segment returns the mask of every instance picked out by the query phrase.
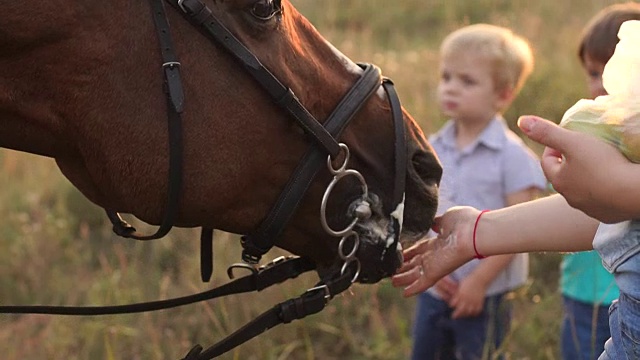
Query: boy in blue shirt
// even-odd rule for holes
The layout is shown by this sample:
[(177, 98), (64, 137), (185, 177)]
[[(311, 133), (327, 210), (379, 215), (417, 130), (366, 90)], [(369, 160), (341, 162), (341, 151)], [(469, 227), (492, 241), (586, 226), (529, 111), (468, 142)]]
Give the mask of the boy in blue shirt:
[[(451, 119), (429, 139), (443, 166), (438, 214), (443, 214), (450, 206), (467, 205), (487, 209), (496, 209), (534, 199), (545, 187), (546, 182), (536, 156), (507, 125), (501, 114), (511, 103), (533, 68), (533, 56), (526, 41), (505, 28), (484, 24), (476, 24), (459, 29), (446, 37), (441, 46), (440, 79), (437, 94), (442, 112)], [(483, 260), (473, 260), (463, 265), (419, 296), (415, 320), (412, 358), (417, 360), (442, 359), (479, 359), (496, 351), (508, 330), (511, 319), (510, 306), (504, 297), (508, 292), (524, 284), (528, 276), (528, 254), (497, 256)]]

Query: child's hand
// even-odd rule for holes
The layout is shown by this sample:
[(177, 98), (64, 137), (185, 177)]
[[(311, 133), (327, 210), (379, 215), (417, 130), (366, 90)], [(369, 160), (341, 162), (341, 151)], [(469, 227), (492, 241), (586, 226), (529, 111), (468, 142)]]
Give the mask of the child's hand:
[(486, 292), (486, 288), (482, 282), (476, 281), (472, 276), (468, 276), (459, 283), (458, 290), (449, 304), (454, 310), (452, 314), (452, 318), (455, 319), (478, 316), (483, 310)]
[(441, 299), (449, 304), (458, 290), (458, 283), (450, 276), (446, 276), (433, 285)]

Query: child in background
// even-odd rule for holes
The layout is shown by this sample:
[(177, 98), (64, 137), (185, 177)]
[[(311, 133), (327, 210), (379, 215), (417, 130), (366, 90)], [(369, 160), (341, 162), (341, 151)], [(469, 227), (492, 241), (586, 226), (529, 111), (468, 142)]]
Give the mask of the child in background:
[[(561, 328), (561, 352), (563, 360), (596, 360), (603, 350), (605, 341), (610, 337), (608, 307), (620, 295), (613, 276), (602, 265), (602, 261), (595, 251), (565, 254), (562, 259), (560, 284), (563, 301), (563, 320)], [(623, 22), (629, 20), (640, 20), (640, 3), (626, 3), (609, 6), (601, 11), (588, 23), (583, 32), (579, 47), (578, 54), (586, 74), (588, 87), (591, 98), (607, 94), (602, 84), (602, 73), (618, 42), (618, 30)]]
[[(507, 125), (501, 114), (511, 103), (533, 69), (533, 55), (527, 42), (508, 29), (485, 24), (476, 24), (459, 29), (446, 37), (441, 46), (440, 79), (437, 92), (439, 104), (444, 114), (452, 119), (429, 139), (443, 165), (443, 176), (441, 181), (439, 215), (455, 205), (468, 205), (485, 209), (497, 209), (536, 198), (545, 187), (546, 181), (535, 155)], [(504, 296), (510, 291), (524, 284), (528, 276), (528, 254), (498, 256), (466, 263), (419, 296), (414, 326), (412, 358), (418, 360), (441, 359), (474, 359), (489, 358), (500, 345), (509, 328), (511, 318), (510, 307)]]

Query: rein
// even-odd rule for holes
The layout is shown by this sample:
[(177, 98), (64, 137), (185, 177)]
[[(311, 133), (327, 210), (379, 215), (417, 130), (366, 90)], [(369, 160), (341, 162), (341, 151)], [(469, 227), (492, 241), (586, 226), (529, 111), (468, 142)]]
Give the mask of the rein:
[[(182, 360), (201, 360), (214, 358), (279, 324), (290, 322), (321, 311), (330, 300), (350, 287), (353, 282), (368, 280), (360, 276), (360, 263), (356, 256), (359, 245), (359, 236), (353, 226), (371, 215), (366, 181), (358, 171), (348, 168), (349, 147), (337, 140), (350, 121), (372, 95), (382, 86), (389, 100), (394, 123), (395, 141), (395, 170), (394, 188), (388, 232), (392, 238), (388, 239), (380, 261), (394, 255), (401, 231), (407, 161), (405, 132), (400, 102), (391, 81), (381, 76), (380, 69), (370, 64), (358, 64), (364, 72), (322, 125), (300, 102), (292, 90), (284, 85), (216, 18), (208, 7), (199, 0), (150, 0), (156, 29), (160, 43), (168, 111), (169, 151), (169, 185), (167, 206), (161, 225), (153, 235), (143, 235), (123, 220), (116, 211), (105, 209), (116, 234), (123, 237), (141, 240), (151, 240), (161, 238), (169, 232), (175, 220), (182, 181), (182, 115), (185, 98), (180, 75), (180, 63), (175, 53), (163, 1), (167, 1), (206, 36), (226, 49), (268, 93), (276, 104), (294, 119), (314, 141), (292, 174), (275, 204), (256, 231), (242, 237), (244, 263), (232, 265), (228, 270), (229, 278), (234, 279), (233, 269), (240, 268), (249, 270), (250, 274), (208, 291), (173, 299), (114, 306), (0, 306), (0, 313), (28, 313), (70, 315), (106, 315), (155, 311), (194, 303), (228, 295), (262, 290), (272, 285), (294, 278), (303, 273), (316, 269), (316, 264), (308, 258), (295, 257), (279, 258), (263, 266), (257, 266), (262, 256), (272, 248), (296, 209), (325, 160), (329, 171), (334, 177), (325, 192), (321, 206), (321, 221), (324, 229), (330, 236), (341, 237), (337, 253), (344, 262), (340, 271), (325, 276), (314, 286), (298, 297), (280, 303), (206, 350), (199, 345), (194, 346)], [(350, 224), (337, 232), (327, 224), (326, 207), (327, 200), (336, 183), (347, 176), (354, 176), (360, 182), (363, 194), (356, 204)], [(212, 272), (212, 243), (213, 229), (203, 227), (201, 237), (201, 273), (203, 281), (208, 281)], [(343, 153), (345, 159), (339, 168), (334, 168), (331, 162)]]
[[(85, 316), (90, 316), (137, 313), (161, 310), (195, 303), (229, 295), (262, 290), (270, 286), (296, 277), (301, 274), (315, 269), (315, 263), (306, 258), (296, 257), (280, 257), (268, 264), (260, 267), (249, 275), (245, 276), (213, 289), (192, 295), (165, 300), (113, 306), (0, 306), (0, 313), (23, 314), (43, 314)], [(182, 360), (202, 360), (214, 358), (228, 351), (277, 325), (290, 322), (320, 312), (333, 297), (348, 289), (352, 283), (352, 273), (348, 271), (340, 275), (319, 283), (315, 286), (307, 290), (297, 298), (290, 299), (275, 306), (270, 310), (265, 312), (238, 330), (204, 351), (201, 345), (195, 345)]]

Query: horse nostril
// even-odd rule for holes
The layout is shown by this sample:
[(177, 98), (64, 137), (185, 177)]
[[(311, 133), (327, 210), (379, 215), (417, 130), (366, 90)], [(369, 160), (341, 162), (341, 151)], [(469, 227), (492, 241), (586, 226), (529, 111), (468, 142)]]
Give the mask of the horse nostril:
[(421, 150), (417, 150), (411, 157), (411, 163), (416, 173), (422, 181), (429, 185), (439, 184), (442, 174), (442, 168), (436, 156), (432, 152), (428, 152)]

